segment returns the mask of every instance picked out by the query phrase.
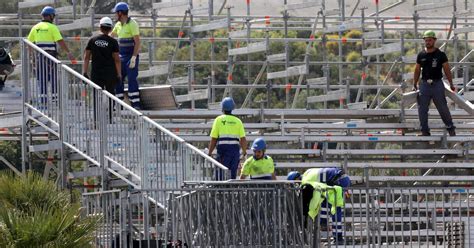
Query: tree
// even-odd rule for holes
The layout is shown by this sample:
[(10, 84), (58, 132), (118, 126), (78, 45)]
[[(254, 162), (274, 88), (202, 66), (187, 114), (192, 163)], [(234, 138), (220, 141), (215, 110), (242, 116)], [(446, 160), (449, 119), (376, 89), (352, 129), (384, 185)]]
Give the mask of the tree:
[(69, 192), (58, 189), (53, 182), (42, 180), (40, 176), (33, 173), (29, 173), (25, 176), (19, 177), (12, 174), (13, 173), (0, 173), (0, 247), (66, 247), (70, 248), (91, 247), (91, 242), (94, 238), (93, 233), (97, 226), (98, 222), (98, 218), (80, 218), (81, 214), (80, 204), (72, 202)]

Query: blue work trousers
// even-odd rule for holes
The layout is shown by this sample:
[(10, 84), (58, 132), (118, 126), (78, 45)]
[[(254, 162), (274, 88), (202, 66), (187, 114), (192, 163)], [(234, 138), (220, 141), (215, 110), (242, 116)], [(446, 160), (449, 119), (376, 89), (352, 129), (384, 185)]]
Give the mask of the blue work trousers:
[[(335, 215), (331, 215), (332, 221), (332, 233), (333, 237), (337, 240), (343, 240), (344, 227), (343, 218), (342, 208), (340, 207), (336, 207), (336, 213)], [(325, 200), (323, 202), (321, 206), (320, 217), (320, 222), (321, 226), (325, 226), (328, 227), (328, 219), (330, 214), (331, 204), (330, 204)]]
[(236, 145), (220, 145), (217, 149), (217, 161), (219, 162), (228, 168), (231, 172), (231, 179), (236, 179), (237, 174), (237, 170), (240, 162), (240, 146)]
[(139, 87), (137, 79), (138, 74), (139, 56), (137, 56), (136, 60), (136, 64), (134, 68), (129, 68), (130, 60), (133, 54), (120, 54), (121, 66), (121, 70), (122, 80), (117, 84), (115, 92), (117, 97), (122, 100), (124, 99), (124, 81), (127, 77), (128, 85), (128, 96), (132, 107), (137, 108), (141, 108), (140, 101), (139, 91)]
[(48, 98), (51, 102), (57, 103), (58, 94), (57, 71), (57, 65), (53, 61), (49, 59), (45, 56), (39, 53), (36, 57), (36, 66), (37, 88), (39, 99), (38, 104), (40, 109), (47, 109)]
[(418, 104), (418, 111), (421, 128), (422, 133), (429, 133), (428, 118), (428, 114), (429, 106), (432, 99), (440, 115), (442, 120), (446, 126), (448, 130), (454, 129), (452, 118), (447, 103), (445, 93), (445, 88), (443, 83), (441, 79), (437, 79), (439, 80), (434, 80), (432, 84), (429, 84), (426, 80), (422, 80), (419, 87), (419, 92), (417, 100)]

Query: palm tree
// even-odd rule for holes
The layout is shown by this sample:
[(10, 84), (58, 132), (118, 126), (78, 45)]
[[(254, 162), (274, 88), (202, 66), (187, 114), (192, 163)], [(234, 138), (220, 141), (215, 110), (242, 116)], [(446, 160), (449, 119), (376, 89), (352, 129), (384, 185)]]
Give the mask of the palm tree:
[(93, 233), (98, 224), (98, 219), (94, 218), (81, 218), (81, 211), (80, 204), (71, 201), (71, 195), (66, 191), (58, 189), (53, 182), (44, 180), (38, 175), (34, 173), (28, 173), (24, 177), (15, 176), (11, 173), (0, 173), (0, 247), (64, 247), (73, 248), (92, 247), (92, 242), (94, 238)]

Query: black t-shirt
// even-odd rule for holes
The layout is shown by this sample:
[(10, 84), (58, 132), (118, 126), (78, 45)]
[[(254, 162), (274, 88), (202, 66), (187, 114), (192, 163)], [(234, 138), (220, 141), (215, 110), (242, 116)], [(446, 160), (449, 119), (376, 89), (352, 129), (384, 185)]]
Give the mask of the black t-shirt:
[(99, 77), (103, 76), (110, 77), (110, 75), (118, 76), (115, 67), (115, 63), (112, 54), (116, 52), (119, 53), (119, 48), (117, 40), (107, 35), (101, 34), (91, 38), (88, 42), (86, 49), (91, 51), (92, 61), (91, 77)]
[(447, 57), (445, 53), (436, 48), (435, 52), (428, 53), (425, 51), (420, 52), (417, 57), (417, 63), (421, 65), (422, 72), (421, 73), (423, 80), (431, 79), (436, 80), (442, 78), (442, 65), (448, 61)]

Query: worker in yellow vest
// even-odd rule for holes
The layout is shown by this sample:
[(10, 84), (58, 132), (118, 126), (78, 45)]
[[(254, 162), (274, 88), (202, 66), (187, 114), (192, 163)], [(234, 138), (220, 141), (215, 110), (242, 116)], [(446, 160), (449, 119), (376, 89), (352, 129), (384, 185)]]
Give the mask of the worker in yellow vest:
[[(43, 50), (54, 57), (57, 57), (58, 53), (57, 46), (59, 44), (63, 50), (67, 52), (67, 55), (71, 62), (73, 64), (77, 63), (74, 57), (70, 52), (57, 26), (53, 22), (56, 15), (55, 9), (50, 6), (46, 6), (41, 10), (42, 21), (32, 27), (28, 36), (27, 39), (35, 44)], [(40, 90), (40, 109), (46, 109), (47, 98), (48, 94), (51, 94), (53, 101), (57, 98), (57, 69), (56, 64), (46, 58), (45, 56), (39, 54), (34, 58), (36, 61), (36, 74)], [(52, 88), (49, 91), (48, 88)]]
[(320, 192), (326, 192), (326, 194), (309, 194), (310, 202), (305, 198), (305, 190), (303, 190), (303, 204), (309, 204), (308, 209), (309, 216), (314, 219), (318, 212), (320, 207), (322, 206), (320, 213), (321, 225), (323, 226), (327, 226), (329, 214), (328, 212), (330, 212), (332, 216), (332, 231), (334, 239), (332, 243), (338, 245), (344, 245), (344, 239), (343, 235), (344, 231), (343, 216), (344, 196), (344, 192), (352, 184), (349, 177), (341, 168), (310, 168), (301, 176), (300, 172), (294, 171), (290, 172), (287, 177), (288, 180), (302, 180), (301, 184), (303, 189), (308, 189), (310, 185), (310, 192), (312, 192), (316, 189)]
[(274, 164), (273, 159), (269, 156), (265, 154), (266, 146), (266, 141), (262, 138), (258, 138), (254, 140), (251, 148), (254, 154), (254, 155), (248, 158), (243, 164), (240, 179), (244, 179), (248, 176), (250, 176), (250, 179), (265, 180), (277, 180), (274, 171)]
[(235, 107), (235, 102), (231, 97), (227, 97), (222, 100), (221, 105), (223, 114), (219, 116), (215, 119), (210, 133), (211, 139), (208, 149), (209, 156), (211, 156), (213, 151), (217, 146), (217, 160), (225, 166), (231, 171), (231, 179), (235, 179), (237, 175), (238, 166), (240, 163), (240, 149), (242, 149), (242, 158), (246, 157), (247, 145), (244, 128), (241, 119), (231, 114)]
[(118, 37), (119, 45), (119, 53), (121, 61), (121, 79), (116, 88), (116, 96), (120, 99), (124, 100), (124, 85), (123, 81), (127, 77), (128, 85), (128, 96), (132, 107), (139, 110), (141, 109), (139, 90), (139, 85), (137, 80), (139, 60), (140, 42), (140, 36), (139, 27), (136, 21), (128, 16), (129, 12), (129, 5), (124, 2), (120, 2), (115, 5), (114, 11), (118, 20), (112, 31), (112, 35)]

